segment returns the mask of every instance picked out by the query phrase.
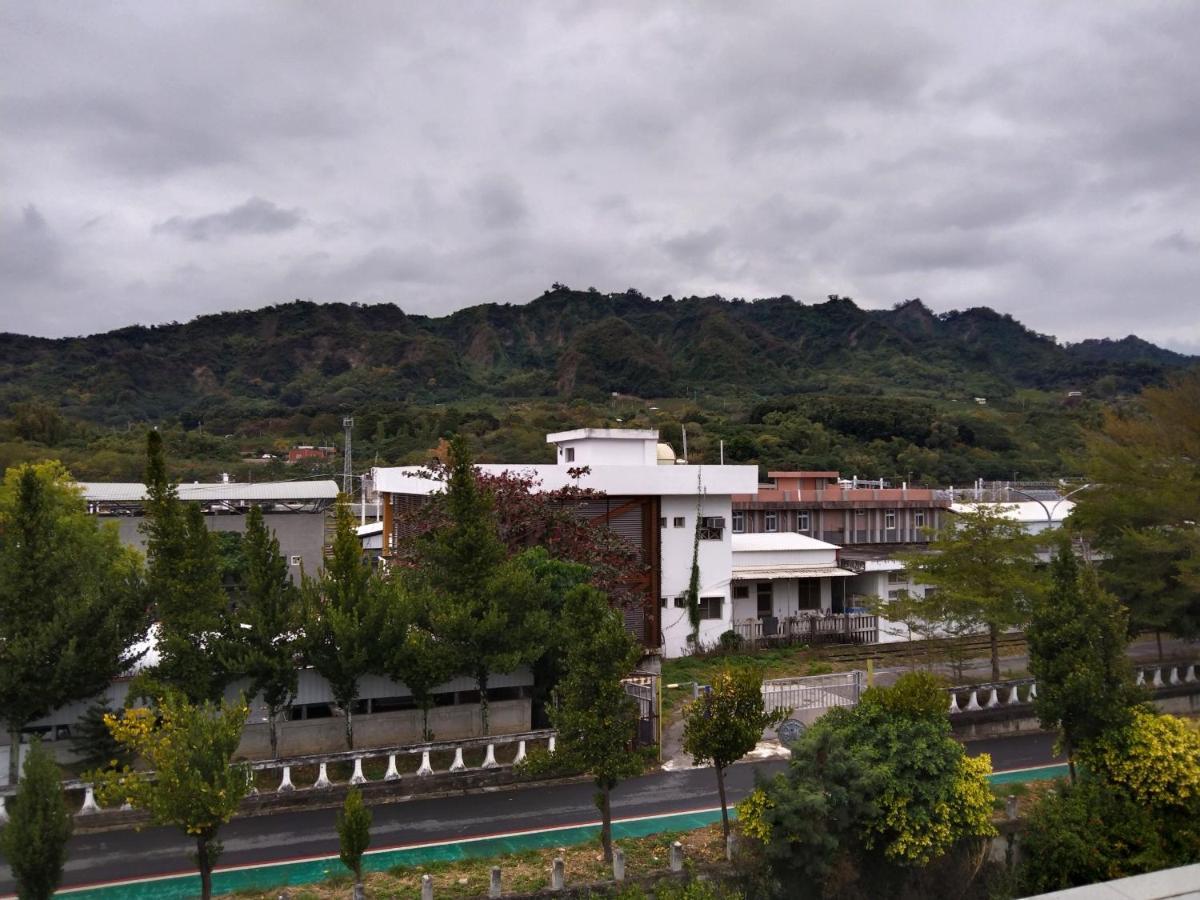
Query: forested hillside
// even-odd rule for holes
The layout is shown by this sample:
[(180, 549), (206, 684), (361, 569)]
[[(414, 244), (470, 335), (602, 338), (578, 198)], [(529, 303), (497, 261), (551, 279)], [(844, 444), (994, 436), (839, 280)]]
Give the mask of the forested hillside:
[(725, 439), (727, 459), (774, 465), (831, 467), (866, 475), (960, 482), (974, 477), (1045, 476), (1069, 470), (1080, 424), (1095, 420), (1100, 405), (1134, 393), (1195, 361), (1131, 337), (1065, 346), (985, 307), (936, 315), (916, 299), (887, 310), (863, 310), (846, 297), (808, 305), (786, 296), (749, 302), (716, 297), (652, 300), (635, 291), (607, 295), (557, 286), (529, 304), (483, 304), (440, 318), (408, 315), (395, 305), (292, 303), (155, 327), (132, 327), (89, 337), (54, 340), (0, 334), (0, 413), (8, 417), (0, 452), (5, 462), (58, 450), (83, 476), (136, 476), (131, 439), (149, 425), (159, 425), (197, 476), (241, 465), (245, 476), (265, 463), (247, 461), (299, 441), (333, 442), (343, 414), (354, 413), (359, 462), (419, 459), (454, 429), (474, 433), (482, 458), (544, 458), (543, 432), (579, 424), (657, 424), (668, 434), (689, 419), (691, 450), (708, 459)]

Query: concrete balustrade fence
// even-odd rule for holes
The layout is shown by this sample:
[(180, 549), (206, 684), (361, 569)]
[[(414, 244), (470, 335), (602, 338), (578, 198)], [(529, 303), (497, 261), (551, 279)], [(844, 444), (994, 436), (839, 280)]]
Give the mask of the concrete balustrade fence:
[[(1037, 698), (1037, 685), (1034, 679), (1028, 678), (971, 686), (952, 687), (948, 689), (949, 699), (947, 710), (951, 716), (969, 712), (979, 712), (1004, 706), (1030, 705)], [(1194, 684), (1197, 680), (1196, 663), (1167, 663), (1169, 664), (1141, 666), (1137, 668), (1136, 685), (1158, 689)]]
[[(358, 750), (338, 753), (247, 762), (251, 794), (262, 796), (293, 794), (306, 791), (326, 791), (339, 783), (331, 773), (333, 767), (352, 766), (352, 771), (345, 783), (354, 786), (383, 782), (399, 782), (402, 778), (423, 779), (437, 774), (432, 762), (435, 756), (453, 753), (453, 760), (445, 773), (498, 772), (511, 769), (527, 759), (527, 749), (530, 743), (546, 742), (548, 752), (554, 753), (555, 733), (549, 729), (509, 735), (500, 735), (456, 741), (434, 742), (421, 745)], [(82, 799), (78, 814), (89, 815), (106, 811), (97, 801), (93, 784), (80, 780), (68, 780), (61, 783), (65, 792), (81, 794)], [(364, 768), (364, 762), (384, 759), (388, 762), (383, 776), (372, 779)], [(2, 786), (0, 790), (0, 824), (7, 821), (6, 799), (18, 791), (15, 786)], [(279, 772), (277, 787), (260, 789), (255, 777), (266, 772)], [(414, 774), (402, 776), (398, 760), (405, 757), (421, 758)], [(316, 769), (317, 775), (310, 784), (296, 784), (296, 772)], [(483, 751), (482, 762), (477, 766), (468, 765), (465, 754)], [(130, 809), (127, 803), (120, 809)]]

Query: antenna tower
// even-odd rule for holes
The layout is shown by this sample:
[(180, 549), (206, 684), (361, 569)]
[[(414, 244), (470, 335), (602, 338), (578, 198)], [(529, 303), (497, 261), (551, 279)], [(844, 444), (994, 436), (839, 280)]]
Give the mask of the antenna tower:
[(353, 496), (352, 449), (352, 433), (354, 421), (352, 416), (343, 417), (344, 439), (344, 460), (342, 482), (342, 491), (348, 498)]

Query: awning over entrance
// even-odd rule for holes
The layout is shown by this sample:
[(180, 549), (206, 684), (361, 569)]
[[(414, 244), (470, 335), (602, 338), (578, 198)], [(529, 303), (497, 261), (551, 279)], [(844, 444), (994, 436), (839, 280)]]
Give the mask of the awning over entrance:
[(835, 566), (774, 565), (769, 566), (748, 566), (744, 567), (734, 566), (732, 570), (732, 580), (778, 580), (798, 578), (852, 577), (857, 573)]

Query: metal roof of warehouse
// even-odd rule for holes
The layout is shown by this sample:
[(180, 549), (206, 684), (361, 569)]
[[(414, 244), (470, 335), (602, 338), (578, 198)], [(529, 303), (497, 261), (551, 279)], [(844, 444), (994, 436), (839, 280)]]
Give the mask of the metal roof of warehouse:
[[(331, 480), (248, 483), (186, 483), (177, 485), (178, 499), (186, 501), (288, 501), (335, 500), (339, 491), (336, 481)], [(145, 485), (141, 483), (79, 482), (86, 500), (93, 502), (144, 502), (147, 498)]]

